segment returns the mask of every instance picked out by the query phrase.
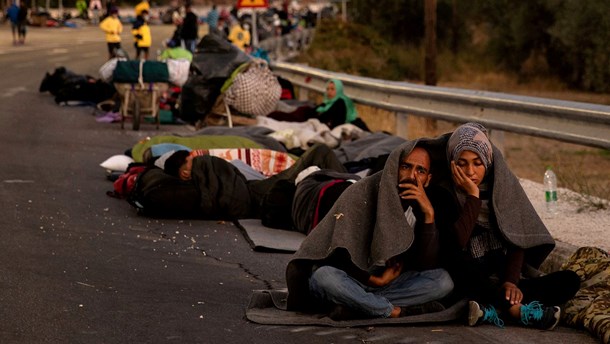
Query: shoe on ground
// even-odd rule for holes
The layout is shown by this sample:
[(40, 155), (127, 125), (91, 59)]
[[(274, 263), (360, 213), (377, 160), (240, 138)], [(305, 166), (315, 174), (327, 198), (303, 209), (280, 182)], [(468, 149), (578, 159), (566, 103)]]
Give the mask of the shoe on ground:
[(533, 301), (528, 304), (522, 305), (520, 310), (521, 314), (521, 323), (526, 326), (544, 330), (553, 330), (559, 322), (561, 313), (560, 307), (555, 306), (549, 307), (545, 307), (537, 301)]
[(490, 323), (502, 328), (504, 327), (504, 320), (500, 319), (496, 310), (494, 306), (488, 305), (481, 305), (475, 301), (469, 301), (468, 325), (473, 326), (478, 325), (482, 323)]
[(401, 307), (400, 317), (419, 315), (427, 313), (431, 313), (438, 312), (445, 310), (445, 308), (440, 302), (436, 301), (432, 301), (419, 305)]
[(335, 321), (344, 321), (349, 320), (360, 319), (363, 317), (358, 315), (359, 314), (355, 312), (350, 309), (349, 308), (342, 305), (335, 305), (331, 311), (328, 315), (328, 317)]

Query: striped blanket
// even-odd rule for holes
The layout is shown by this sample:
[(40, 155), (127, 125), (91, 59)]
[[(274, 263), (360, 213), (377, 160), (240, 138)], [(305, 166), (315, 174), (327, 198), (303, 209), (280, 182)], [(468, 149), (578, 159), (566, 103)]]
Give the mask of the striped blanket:
[(223, 149), (219, 148), (217, 149), (196, 149), (191, 152), (191, 156), (209, 155), (221, 158), (228, 161), (236, 160), (240, 160), (247, 164), (257, 171), (261, 173), (266, 177), (274, 175), (292, 166), (296, 161), (287, 153), (267, 149), (247, 148), (231, 148)]

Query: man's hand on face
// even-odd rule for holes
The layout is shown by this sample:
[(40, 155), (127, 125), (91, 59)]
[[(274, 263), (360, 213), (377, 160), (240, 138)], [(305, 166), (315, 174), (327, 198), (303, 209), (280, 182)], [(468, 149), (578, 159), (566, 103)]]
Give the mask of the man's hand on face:
[(420, 209), (424, 215), (424, 223), (434, 223), (434, 210), (430, 201), (426, 194), (425, 190), (422, 183), (418, 179), (413, 179), (404, 181), (398, 184), (399, 192), (399, 198), (406, 200), (413, 200), (419, 205)]

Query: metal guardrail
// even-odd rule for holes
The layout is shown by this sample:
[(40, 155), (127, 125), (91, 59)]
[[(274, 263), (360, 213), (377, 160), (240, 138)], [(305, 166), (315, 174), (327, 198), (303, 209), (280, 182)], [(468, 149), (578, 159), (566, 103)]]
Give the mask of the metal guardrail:
[(395, 112), (397, 117), (396, 135), (406, 137), (406, 122), (407, 114), (460, 123), (474, 121), (481, 123), (488, 128), (528, 135), (542, 137), (594, 147), (610, 149), (610, 106), (513, 95), (500, 93), (418, 85), (404, 82), (394, 82), (336, 73), (310, 67), (282, 62), (271, 63), (274, 73), (289, 80), (296, 86), (302, 89), (323, 93), (328, 79), (333, 78), (343, 81), (345, 94), (358, 103)]

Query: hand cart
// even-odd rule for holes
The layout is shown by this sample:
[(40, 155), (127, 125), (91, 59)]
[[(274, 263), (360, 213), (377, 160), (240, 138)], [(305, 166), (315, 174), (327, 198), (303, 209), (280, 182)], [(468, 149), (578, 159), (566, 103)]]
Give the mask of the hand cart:
[(148, 117), (153, 119), (156, 124), (156, 128), (159, 129), (160, 122), (159, 113), (159, 101), (161, 97), (168, 89), (168, 83), (157, 82), (145, 83), (115, 83), (115, 87), (121, 98), (120, 115), (121, 113), (121, 128), (124, 129), (124, 123), (126, 118), (132, 118), (132, 129), (138, 131), (143, 117)]
[[(169, 86), (167, 66), (163, 63), (158, 62), (139, 60), (141, 61), (117, 61), (117, 65), (113, 73), (114, 85), (120, 97), (121, 103), (120, 111), (121, 117), (121, 128), (124, 129), (124, 123), (126, 118), (132, 118), (133, 130), (139, 130), (141, 122), (144, 117), (152, 118), (156, 124), (157, 130), (160, 124), (159, 111), (159, 101), (163, 94), (168, 90)], [(150, 67), (148, 69), (145, 64)]]

